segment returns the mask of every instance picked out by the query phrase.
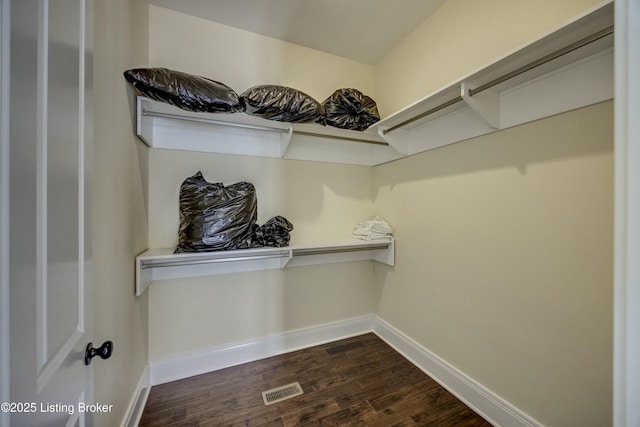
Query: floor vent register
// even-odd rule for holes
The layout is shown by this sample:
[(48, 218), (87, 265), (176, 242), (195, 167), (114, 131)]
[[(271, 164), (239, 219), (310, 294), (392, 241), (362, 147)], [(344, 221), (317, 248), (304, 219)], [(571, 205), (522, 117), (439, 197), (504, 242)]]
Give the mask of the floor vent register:
[(269, 405), (275, 403), (303, 394), (303, 391), (299, 383), (300, 382), (296, 382), (262, 392), (263, 399), (265, 405)]

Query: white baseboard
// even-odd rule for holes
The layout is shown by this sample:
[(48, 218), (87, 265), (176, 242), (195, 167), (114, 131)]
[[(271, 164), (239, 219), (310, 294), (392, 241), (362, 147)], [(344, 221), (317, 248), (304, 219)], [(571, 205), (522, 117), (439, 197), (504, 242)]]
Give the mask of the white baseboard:
[(184, 354), (156, 360), (150, 361), (150, 378), (151, 386), (204, 373), (301, 349), (349, 337), (371, 332), (373, 327), (374, 315), (366, 315), (358, 317), (296, 330), (265, 337), (233, 343), (192, 353)]
[(156, 385), (261, 359), (365, 333), (373, 332), (415, 365), (495, 426), (532, 427), (542, 427), (542, 424), (481, 385), (476, 381), (375, 315), (363, 316), (291, 331), (276, 335), (243, 341), (186, 354), (151, 361), (149, 367), (149, 384)]
[(496, 426), (531, 427), (542, 427), (542, 424), (538, 422), (486, 388), (470, 377), (419, 344), (380, 318), (376, 317), (374, 323), (373, 332), (406, 358), (492, 424)]
[(136, 427), (141, 419), (143, 412), (150, 390), (150, 380), (149, 367), (146, 367), (138, 383), (121, 424), (121, 427)]

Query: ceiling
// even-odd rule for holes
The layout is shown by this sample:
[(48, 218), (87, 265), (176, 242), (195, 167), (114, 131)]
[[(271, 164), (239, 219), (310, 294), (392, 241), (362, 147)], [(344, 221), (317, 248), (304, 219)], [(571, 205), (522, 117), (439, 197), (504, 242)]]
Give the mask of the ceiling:
[(149, 3), (227, 25), (366, 63), (375, 64), (401, 40), (447, 0), (149, 0)]

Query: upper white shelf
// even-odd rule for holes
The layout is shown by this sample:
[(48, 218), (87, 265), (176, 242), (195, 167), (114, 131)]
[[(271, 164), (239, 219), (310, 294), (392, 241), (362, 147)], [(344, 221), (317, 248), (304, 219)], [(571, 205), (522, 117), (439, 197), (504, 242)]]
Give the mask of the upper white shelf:
[(152, 281), (242, 272), (272, 269), (281, 269), (286, 267), (367, 260), (372, 260), (393, 266), (395, 262), (394, 239), (390, 237), (384, 239), (367, 241), (352, 239), (344, 241), (282, 247), (265, 247), (237, 250), (187, 253), (173, 253), (173, 249), (150, 249), (136, 257), (136, 295), (140, 296)]
[(137, 97), (137, 134), (149, 147), (265, 157), (294, 159), (365, 165), (372, 165), (391, 160), (400, 156), (377, 132), (374, 127), (361, 132), (314, 124), (295, 124), (273, 121), (241, 113), (226, 114), (222, 113), (198, 113), (186, 111), (165, 103), (156, 101), (143, 97)]
[(270, 121), (240, 113), (232, 114), (193, 113), (139, 96), (137, 108), (137, 134), (151, 147), (366, 165), (376, 165), (410, 155), (600, 102), (613, 98), (613, 1), (606, 1), (545, 35), (437, 91), (375, 124), (363, 132), (345, 130), (314, 124), (293, 124)]
[(402, 154), (409, 155), (471, 138), (600, 102), (613, 98), (613, 41), (614, 5), (612, 1), (606, 1), (580, 16), (576, 17), (555, 30), (507, 54), (493, 62), (399, 111), (376, 124), (379, 134)]

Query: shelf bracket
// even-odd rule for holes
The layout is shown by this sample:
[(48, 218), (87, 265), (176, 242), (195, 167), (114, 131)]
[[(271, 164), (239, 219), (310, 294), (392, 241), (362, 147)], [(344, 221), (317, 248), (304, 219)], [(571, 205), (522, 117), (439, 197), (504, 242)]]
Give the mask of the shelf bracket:
[(287, 267), (287, 266), (292, 259), (293, 257), (293, 251), (292, 249), (288, 249), (287, 256), (281, 257), (280, 260), (280, 268), (281, 270)]
[(486, 89), (472, 96), (470, 93), (475, 87), (466, 82), (462, 82), (460, 87), (461, 91), (460, 95), (463, 101), (469, 106), (471, 110), (493, 129), (500, 129), (500, 94), (492, 89)]
[(281, 153), (280, 157), (284, 159), (286, 155), (290, 144), (293, 133), (293, 126), (289, 125), (287, 131), (282, 133), (281, 136)]
[(399, 129), (394, 129), (394, 133), (392, 134), (388, 131), (386, 127), (379, 126), (378, 129), (378, 135), (388, 143), (396, 152), (400, 154), (400, 157), (411, 154), (410, 149), (410, 133), (406, 130), (398, 128)]

